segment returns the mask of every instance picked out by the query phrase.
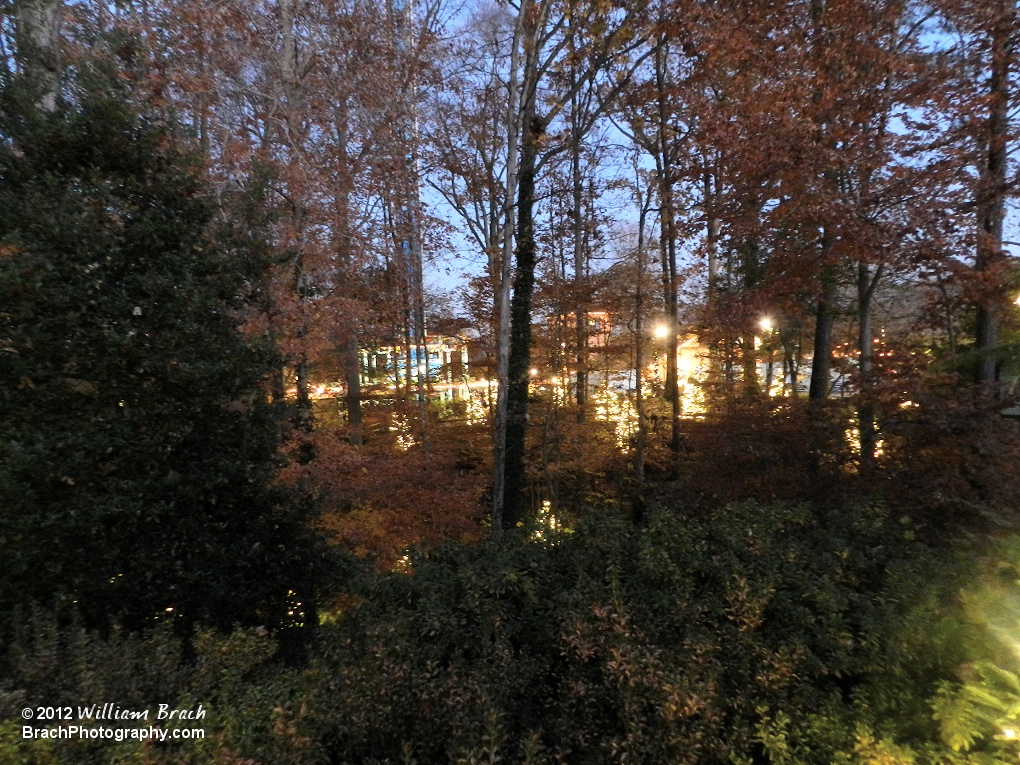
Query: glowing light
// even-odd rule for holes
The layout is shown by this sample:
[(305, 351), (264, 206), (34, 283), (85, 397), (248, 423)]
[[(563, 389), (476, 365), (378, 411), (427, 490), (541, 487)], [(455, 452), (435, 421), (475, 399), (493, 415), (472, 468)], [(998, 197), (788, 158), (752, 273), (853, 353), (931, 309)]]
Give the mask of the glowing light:
[(304, 603), (297, 599), (297, 594), (294, 590), (289, 589), (287, 595), (287, 604), (288, 608), (287, 615), (291, 618), (282, 626), (289, 627), (303, 627), (305, 622), (306, 612), (302, 607)]
[[(706, 389), (710, 369), (703, 349), (694, 336), (685, 339), (678, 347), (678, 386), (681, 398), (682, 416), (698, 418), (706, 414), (709, 407), (708, 395)], [(665, 380), (666, 372), (665, 367), (666, 359), (660, 356), (651, 362), (644, 371), (645, 378), (650, 384), (646, 394), (650, 394), (652, 387), (662, 386)]]
[(1017, 737), (1017, 733), (1015, 729), (1007, 728), (1003, 730), (1003, 737), (1007, 739), (1014, 739)]
[(759, 325), (763, 331), (768, 331), (772, 330), (774, 325), (772, 319), (768, 317), (765, 317), (760, 320)]
[(410, 419), (405, 415), (398, 413), (393, 415), (389, 431), (396, 433), (396, 447), (402, 451), (406, 451), (417, 444), (417, 442), (412, 432)]
[(530, 376), (534, 377), (538, 375), (538, 370), (535, 368), (531, 368), (530, 371)]
[(552, 546), (557, 544), (562, 535), (572, 533), (572, 529), (566, 526), (553, 514), (550, 500), (544, 500), (541, 508), (535, 520), (535, 527), (531, 535), (531, 541)]
[(479, 392), (478, 394), (470, 393), (470, 388), (467, 389), (469, 393), (465, 415), (468, 425), (474, 425), (484, 423), (488, 420), (489, 411), (485, 404), (484, 397), (484, 392)]
[(616, 392), (604, 386), (596, 390), (593, 394), (594, 409), (595, 419), (604, 422), (613, 423), (617, 448), (626, 453), (631, 448), (632, 442), (637, 433), (638, 427), (637, 409), (629, 397), (622, 393)]
[(660, 339), (664, 338), (668, 335), (669, 331), (668, 327), (664, 325), (657, 325), (654, 329), (654, 333), (655, 337)]
[(410, 554), (410, 550), (405, 550), (405, 553), (396, 560), (393, 567), (393, 571), (408, 574), (413, 573), (413, 567)]
[(705, 389), (705, 384), (708, 378), (709, 371), (706, 360), (697, 353), (694, 346), (688, 348), (686, 344), (681, 350), (681, 356), (678, 363), (682, 413), (684, 417), (697, 417), (706, 414), (708, 410), (708, 400)]
[[(858, 457), (861, 455), (860, 432), (857, 427), (854, 419), (850, 419), (848, 427), (844, 429), (844, 437), (851, 452)], [(884, 448), (885, 444), (883, 439), (877, 438), (873, 443), (873, 457), (878, 458), (883, 457), (885, 453)]]

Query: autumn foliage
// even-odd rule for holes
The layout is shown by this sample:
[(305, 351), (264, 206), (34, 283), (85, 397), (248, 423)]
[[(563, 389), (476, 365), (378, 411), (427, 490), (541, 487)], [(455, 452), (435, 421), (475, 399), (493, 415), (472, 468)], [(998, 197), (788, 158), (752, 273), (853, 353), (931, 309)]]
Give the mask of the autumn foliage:
[[(0, 762), (293, 765), (402, 763), (988, 765), (1015, 761), (1020, 724), (1020, 671), (1015, 644), (1020, 508), (1020, 309), (1016, 235), (1020, 27), (1014, 0), (706, 0), (477, 2), (313, 0), (19, 0), (0, 7)], [(136, 705), (209, 703), (208, 738), (163, 744), (30, 739), (20, 709), (108, 701)]]

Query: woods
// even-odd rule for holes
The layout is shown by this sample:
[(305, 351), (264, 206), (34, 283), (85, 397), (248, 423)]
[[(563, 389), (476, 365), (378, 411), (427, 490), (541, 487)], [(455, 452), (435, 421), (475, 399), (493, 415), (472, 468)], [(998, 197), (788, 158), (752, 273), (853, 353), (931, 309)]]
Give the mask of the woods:
[[(1020, 463), (1017, 225), (1020, 18), (1012, 0), (706, 0), (478, 2), (11, 0), (0, 5), (0, 763), (35, 763), (991, 763), (1015, 759), (1020, 703), (1015, 607)], [(101, 704), (211, 709), (201, 738), (167, 741), (49, 740), (25, 734), (23, 708)]]

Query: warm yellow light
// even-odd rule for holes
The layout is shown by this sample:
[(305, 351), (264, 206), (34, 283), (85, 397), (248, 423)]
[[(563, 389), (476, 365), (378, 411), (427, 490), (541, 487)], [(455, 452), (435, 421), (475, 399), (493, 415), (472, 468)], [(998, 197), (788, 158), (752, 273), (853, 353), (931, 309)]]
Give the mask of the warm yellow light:
[(559, 383), (559, 378), (554, 376), (554, 377), (551, 378), (551, 381), (554, 385)]
[(665, 338), (669, 331), (667, 326), (663, 325), (659, 325), (654, 328), (654, 333), (655, 337), (660, 338)]
[(530, 371), (530, 376), (534, 377), (537, 376), (538, 372), (539, 371), (535, 368), (531, 368)]
[(770, 331), (773, 327), (773, 322), (770, 317), (765, 317), (760, 320), (759, 324), (762, 330), (766, 331)]
[(1003, 729), (1003, 734), (1004, 738), (1010, 739), (1014, 739), (1017, 737), (1017, 733), (1015, 729), (1009, 728)]

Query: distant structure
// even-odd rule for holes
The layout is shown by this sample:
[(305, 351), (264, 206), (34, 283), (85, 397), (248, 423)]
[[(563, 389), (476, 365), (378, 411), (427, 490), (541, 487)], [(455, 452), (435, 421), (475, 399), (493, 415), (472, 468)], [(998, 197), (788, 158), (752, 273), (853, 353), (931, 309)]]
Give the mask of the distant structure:
[[(420, 375), (434, 384), (460, 385), (469, 382), (469, 363), (468, 344), (465, 338), (454, 336), (437, 337), (427, 337), (423, 346), (413, 345), (410, 350), (410, 367), (413, 380)], [(383, 346), (360, 351), (362, 375), (361, 384), (368, 389), (374, 386), (397, 386), (407, 380), (408, 368), (408, 356), (406, 347), (396, 346)]]

